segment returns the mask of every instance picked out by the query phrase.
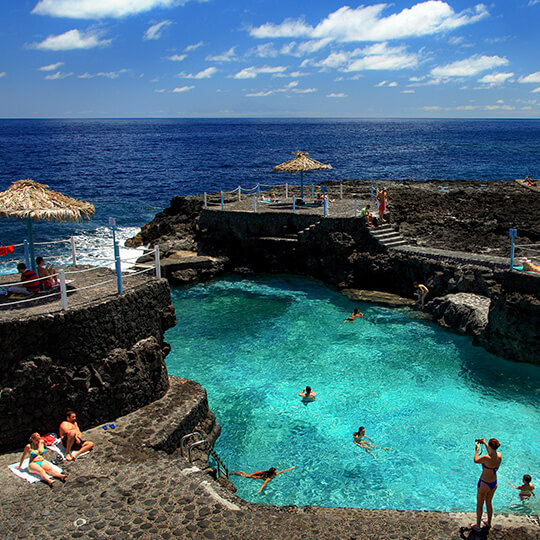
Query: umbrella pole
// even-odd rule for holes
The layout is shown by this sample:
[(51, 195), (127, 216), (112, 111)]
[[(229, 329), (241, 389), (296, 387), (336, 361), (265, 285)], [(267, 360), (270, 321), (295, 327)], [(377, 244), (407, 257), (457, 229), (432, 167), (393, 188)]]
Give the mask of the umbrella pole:
[(301, 171), (301, 195), (300, 193), (302, 200), (303, 198), (303, 171)]
[(30, 266), (33, 271), (37, 270), (36, 269), (35, 256), (33, 239), (32, 222), (31, 218), (27, 218), (28, 241), (29, 242), (30, 254)]

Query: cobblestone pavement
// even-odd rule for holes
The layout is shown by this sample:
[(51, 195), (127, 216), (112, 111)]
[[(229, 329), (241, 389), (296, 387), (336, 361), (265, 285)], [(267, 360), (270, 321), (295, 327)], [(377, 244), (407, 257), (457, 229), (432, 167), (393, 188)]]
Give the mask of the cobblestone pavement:
[[(160, 408), (155, 406), (146, 416), (143, 409), (116, 420), (116, 430), (97, 428), (85, 432), (85, 438), (96, 442), (96, 448), (91, 454), (64, 466), (70, 477), (65, 485), (57, 481), (52, 489), (42, 483), (30, 484), (16, 478), (6, 466), (19, 460), (20, 452), (0, 455), (2, 489), (0, 495), (0, 537), (5, 540), (18, 538), (69, 539), (73, 538), (120, 539), (142, 538), (231, 539), (287, 539), (291, 538), (322, 539), (422, 539), (445, 540), (464, 538), (487, 538), (461, 528), (471, 523), (472, 515), (431, 512), (343, 509), (286, 506), (278, 507), (248, 503), (240, 499), (208, 475), (179, 457), (147, 448), (144, 441), (160, 430), (148, 429), (154, 420), (150, 412)], [(502, 540), (534, 540), (540, 538), (538, 519), (524, 516), (497, 516), (488, 538)]]

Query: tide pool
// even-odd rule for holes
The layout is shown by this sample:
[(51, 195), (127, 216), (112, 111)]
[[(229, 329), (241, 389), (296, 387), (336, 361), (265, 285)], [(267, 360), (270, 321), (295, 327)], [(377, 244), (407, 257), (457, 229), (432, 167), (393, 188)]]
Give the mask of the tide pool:
[[(495, 437), (500, 440), (503, 459), (494, 500), (495, 512), (538, 513), (538, 497), (523, 504), (507, 482), (519, 484), (524, 473), (533, 475), (533, 483), (540, 484), (536, 475), (540, 468), (539, 367), (505, 361), (471, 344), (471, 340), (418, 318), (416, 311), (355, 303), (317, 282), (288, 276), (247, 278), (230, 277), (208, 284), (172, 290), (178, 324), (164, 336), (173, 348), (166, 361), (170, 374), (195, 380), (207, 390), (210, 407), (223, 429), (215, 447), (230, 471), (296, 468), (273, 479), (261, 494), (256, 494), (262, 482), (233, 476), (240, 498), (261, 503), (473, 512), (480, 466), (473, 464), (474, 439)], [(375, 459), (353, 443), (352, 434), (362, 424), (375, 443), (391, 450), (374, 449)], [(318, 394), (315, 402), (305, 404), (297, 394), (308, 384)], [(342, 321), (358, 306), (365, 316), (351, 324)]]

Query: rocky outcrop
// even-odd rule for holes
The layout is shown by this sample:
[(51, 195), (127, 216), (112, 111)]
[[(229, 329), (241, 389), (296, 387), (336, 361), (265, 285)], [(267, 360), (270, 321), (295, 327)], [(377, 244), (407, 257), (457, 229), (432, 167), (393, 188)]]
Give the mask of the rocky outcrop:
[(390, 307), (396, 307), (413, 306), (417, 304), (413, 299), (405, 298), (398, 295), (386, 292), (356, 289), (344, 289), (340, 292), (348, 298), (354, 301), (367, 302)]
[(491, 302), (489, 298), (469, 293), (458, 293), (436, 298), (426, 306), (440, 325), (452, 328), (463, 334), (477, 337), (482, 334), (488, 322), (488, 315), (490, 303)]
[(194, 252), (180, 251), (161, 259), (162, 275), (173, 285), (182, 285), (210, 280), (224, 271), (228, 260), (226, 257), (215, 257), (198, 255)]
[(167, 281), (149, 282), (120, 296), (107, 297), (85, 307), (74, 307), (66, 311), (0, 322), (0, 339), (3, 345), (0, 379), (0, 450), (23, 445), (31, 432), (56, 431), (66, 409), (76, 409), (81, 424), (88, 427), (134, 410), (162, 396), (169, 387), (164, 359), (171, 348), (163, 340), (164, 331), (176, 324)]

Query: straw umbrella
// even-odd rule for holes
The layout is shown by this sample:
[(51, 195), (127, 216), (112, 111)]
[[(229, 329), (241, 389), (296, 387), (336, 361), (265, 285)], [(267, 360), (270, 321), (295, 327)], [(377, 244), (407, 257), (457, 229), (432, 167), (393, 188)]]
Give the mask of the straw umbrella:
[(294, 159), (273, 167), (274, 172), (280, 172), (285, 171), (291, 173), (301, 172), (301, 196), (303, 199), (303, 173), (306, 172), (316, 170), (327, 170), (332, 169), (332, 166), (328, 164), (324, 164), (309, 157), (309, 153), (297, 151), (293, 152), (296, 156)]
[(28, 240), (30, 247), (30, 264), (35, 270), (35, 261), (32, 228), (32, 220), (42, 220), (63, 222), (68, 221), (77, 222), (85, 218), (89, 219), (95, 212), (95, 208), (92, 204), (80, 201), (48, 189), (47, 185), (40, 184), (29, 179), (15, 181), (6, 191), (0, 193), (0, 217), (7, 217), (26, 220), (28, 229)]

